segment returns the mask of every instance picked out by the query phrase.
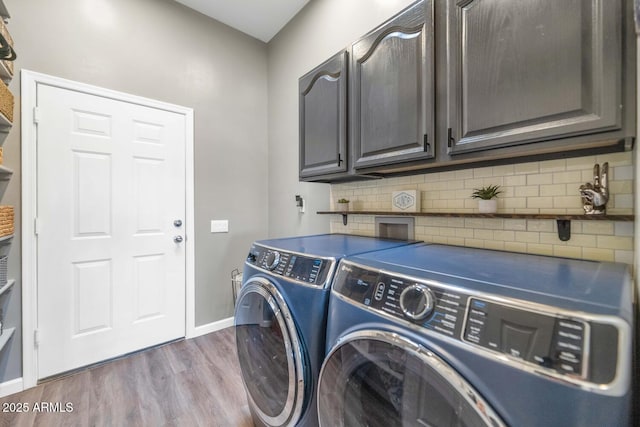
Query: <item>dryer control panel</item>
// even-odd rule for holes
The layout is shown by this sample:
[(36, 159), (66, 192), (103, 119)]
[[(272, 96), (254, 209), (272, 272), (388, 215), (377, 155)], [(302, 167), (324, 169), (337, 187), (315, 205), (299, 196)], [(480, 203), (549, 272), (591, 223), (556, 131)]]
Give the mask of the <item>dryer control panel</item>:
[(499, 358), (519, 367), (565, 379), (571, 382), (599, 384), (611, 384), (618, 374), (618, 355), (622, 326), (608, 320), (597, 322), (597, 317), (563, 310), (555, 307), (536, 305), (523, 301), (492, 295), (476, 293), (472, 290), (452, 286), (438, 282), (386, 272), (344, 261), (340, 265), (333, 284), (333, 291), (342, 297), (406, 324), (410, 328), (447, 337), (500, 356)]
[(251, 249), (247, 257), (246, 262), (267, 272), (309, 285), (321, 286), (325, 285), (330, 271), (335, 261), (329, 258), (311, 257), (305, 255), (283, 251), (254, 244)]

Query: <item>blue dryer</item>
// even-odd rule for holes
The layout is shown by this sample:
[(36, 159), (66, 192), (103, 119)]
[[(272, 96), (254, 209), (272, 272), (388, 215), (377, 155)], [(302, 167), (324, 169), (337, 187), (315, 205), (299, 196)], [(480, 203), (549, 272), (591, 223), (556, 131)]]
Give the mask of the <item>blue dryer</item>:
[(344, 256), (408, 245), (408, 242), (347, 235), (329, 234), (312, 236), (258, 241), (250, 249), (243, 272), (244, 282), (237, 300), (235, 315), (235, 326), (238, 356), (250, 408), (256, 425), (273, 427), (280, 426), (317, 426), (317, 418), (315, 393), (319, 372), (325, 353), (325, 329), (330, 284), (339, 261)]
[(327, 327), (327, 355), (319, 378), (318, 401), (319, 422), (322, 427), (350, 426), (386, 427), (405, 426), (511, 426), (516, 427), (629, 426), (631, 422), (631, 353), (633, 332), (632, 281), (627, 265), (455, 247), (434, 244), (406, 247), (346, 258), (341, 261), (332, 286)]

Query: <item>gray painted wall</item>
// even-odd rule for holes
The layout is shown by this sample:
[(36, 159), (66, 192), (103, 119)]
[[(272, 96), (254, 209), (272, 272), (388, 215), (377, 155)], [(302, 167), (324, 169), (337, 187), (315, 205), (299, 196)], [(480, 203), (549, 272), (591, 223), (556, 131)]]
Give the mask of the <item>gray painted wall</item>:
[[(267, 236), (267, 49), (265, 44), (195, 12), (170, 0), (27, 0), (4, 0), (12, 16), (9, 25), (19, 57), (17, 67), (31, 70), (193, 108), (195, 112), (195, 167), (196, 325), (202, 325), (231, 316), (233, 311), (229, 271), (242, 265), (251, 241)], [(1, 203), (20, 206), (20, 129), (19, 116), (5, 144), (5, 164), (16, 172)], [(9, 275), (18, 279), (18, 284), (10, 295), (8, 319), (13, 323), (20, 320), (20, 238), (17, 234), (11, 251)], [(19, 331), (9, 350), (0, 355), (0, 383), (21, 376), (21, 344)], [(230, 219), (229, 234), (210, 234), (210, 219)], [(20, 79), (16, 76), (9, 87), (15, 95), (19, 95)], [(19, 97), (15, 111), (19, 114)]]
[[(298, 78), (312, 69), (413, 2), (413, 0), (313, 0), (268, 44), (269, 84), (269, 233), (273, 237), (329, 232), (329, 216), (315, 215), (316, 210), (329, 210), (329, 184), (298, 183)], [(303, 195), (307, 203), (306, 214), (299, 214), (295, 204), (295, 194)]]

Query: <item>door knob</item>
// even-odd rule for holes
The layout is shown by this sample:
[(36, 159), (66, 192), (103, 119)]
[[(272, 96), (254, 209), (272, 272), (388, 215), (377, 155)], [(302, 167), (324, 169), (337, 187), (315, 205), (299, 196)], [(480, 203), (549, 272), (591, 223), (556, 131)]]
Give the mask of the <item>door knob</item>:
[(174, 237), (174, 241), (175, 243), (179, 243), (183, 242), (184, 239), (183, 238), (181, 235), (178, 235)]
[(175, 221), (174, 219), (173, 226), (177, 228), (182, 226), (182, 220), (178, 219), (176, 219)]

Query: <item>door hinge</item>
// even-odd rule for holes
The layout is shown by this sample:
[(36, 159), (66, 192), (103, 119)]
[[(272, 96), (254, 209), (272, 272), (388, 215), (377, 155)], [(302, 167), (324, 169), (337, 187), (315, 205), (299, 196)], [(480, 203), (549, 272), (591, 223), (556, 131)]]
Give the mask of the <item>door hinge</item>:
[(428, 136), (428, 134), (424, 134), (423, 139), (423, 146), (424, 152), (429, 152), (430, 150), (430, 146)]
[(34, 330), (34, 347), (37, 349), (39, 346), (40, 341), (39, 338), (39, 332), (36, 328), (36, 330)]
[(38, 124), (40, 122), (41, 116), (41, 109), (38, 107), (34, 107), (33, 110), (33, 122), (34, 124)]
[(41, 222), (40, 222), (38, 218), (34, 218), (34, 235), (39, 235), (40, 231)]
[(341, 157), (341, 153), (338, 153), (338, 166), (341, 166), (342, 162), (343, 161)]
[(452, 135), (452, 128), (448, 128), (448, 147), (451, 148), (452, 148), (455, 142), (455, 140)]

